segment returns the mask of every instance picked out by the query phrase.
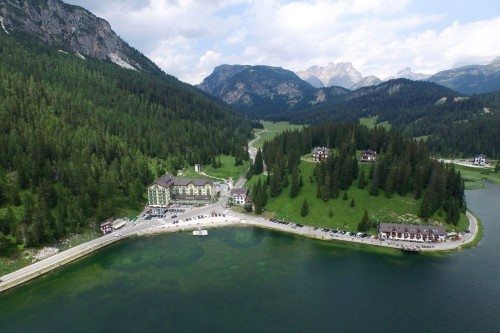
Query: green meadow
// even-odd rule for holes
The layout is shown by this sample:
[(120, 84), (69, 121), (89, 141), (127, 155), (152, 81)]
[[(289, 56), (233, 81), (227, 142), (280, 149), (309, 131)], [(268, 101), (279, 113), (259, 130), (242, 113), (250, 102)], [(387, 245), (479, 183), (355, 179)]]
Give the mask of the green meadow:
[[(343, 200), (344, 192), (340, 192), (339, 198), (325, 202), (317, 197), (317, 185), (313, 175), (315, 164), (302, 160), (299, 166), (304, 184), (300, 190), (298, 196), (292, 199), (289, 194), (290, 188), (285, 188), (278, 197), (273, 198), (269, 197), (266, 208), (267, 217), (271, 211), (275, 218), (287, 220), (303, 224), (321, 227), (354, 231), (361, 220), (365, 209), (368, 211), (370, 219), (375, 222), (419, 223), (423, 224), (427, 223), (417, 217), (420, 204), (420, 200), (415, 200), (409, 196), (405, 197), (395, 195), (391, 198), (386, 198), (382, 193), (378, 196), (370, 196), (366, 189), (358, 189), (355, 180), (347, 192), (347, 200)], [(467, 218), (462, 214), (458, 227), (446, 225), (447, 229), (466, 230), (468, 226)], [(309, 213), (306, 217), (301, 217), (301, 209), (304, 199), (308, 199)], [(252, 177), (245, 185), (250, 188), (260, 177), (261, 181), (265, 181), (266, 177), (262, 175)], [(445, 214), (438, 212), (431, 219), (435, 221), (444, 221)], [(350, 205), (352, 198), (356, 207)], [(369, 169), (366, 164), (359, 167)], [(330, 210), (334, 213), (330, 217)]]

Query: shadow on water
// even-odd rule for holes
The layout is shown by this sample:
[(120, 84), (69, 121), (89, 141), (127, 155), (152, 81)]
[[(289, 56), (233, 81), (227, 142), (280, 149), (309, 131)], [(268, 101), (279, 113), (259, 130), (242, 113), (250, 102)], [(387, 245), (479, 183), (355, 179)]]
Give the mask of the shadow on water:
[(484, 238), (477, 247), (440, 256), (406, 254), (399, 251), (354, 244), (324, 242), (266, 230), (247, 228), (210, 229), (208, 237), (194, 237), (188, 232), (126, 240), (99, 251), (95, 254), (4, 294), (0, 295), (0, 332), (106, 331), (243, 332), (272, 331), (306, 332), (351, 331), (385, 332), (390, 331), (419, 332), (428, 331), (451, 332), (495, 332), (500, 326), (500, 264), (500, 222), (500, 186), (489, 184), (486, 190), (470, 191), (466, 193), (469, 208), (482, 219), (485, 230)]

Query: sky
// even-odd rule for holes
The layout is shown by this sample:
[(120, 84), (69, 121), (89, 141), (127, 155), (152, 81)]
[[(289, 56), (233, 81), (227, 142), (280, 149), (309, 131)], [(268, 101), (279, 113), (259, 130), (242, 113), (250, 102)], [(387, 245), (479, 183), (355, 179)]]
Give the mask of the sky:
[(330, 62), (349, 62), (365, 76), (375, 75), (383, 79), (393, 75), (403, 68), (410, 67), (415, 72), (430, 74), (459, 65), (487, 63), (500, 55), (500, 0), (315, 0), (78, 0), (63, 0), (69, 3), (79, 5), (110, 22), (115, 32), (132, 46), (141, 51), (165, 71), (188, 83), (197, 84), (212, 72), (215, 66), (222, 64), (241, 64), (278, 66), (294, 71), (304, 70), (313, 65), (325, 66)]

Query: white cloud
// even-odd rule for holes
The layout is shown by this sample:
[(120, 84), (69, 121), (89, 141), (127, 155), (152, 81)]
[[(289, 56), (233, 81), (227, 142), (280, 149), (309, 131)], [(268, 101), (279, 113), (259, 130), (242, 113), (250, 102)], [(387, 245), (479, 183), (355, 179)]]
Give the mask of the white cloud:
[(463, 61), (483, 62), (500, 55), (500, 46), (497, 35), (500, 30), (500, 17), (465, 23), (458, 21), (453, 22), (448, 13), (434, 12), (431, 8), (419, 13), (410, 11), (411, 0), (388, 2), (384, 0), (161, 0), (143, 1), (139, 4), (131, 5), (131, 1), (111, 1), (108, 7), (100, 5), (97, 14), (110, 21), (116, 31), (141, 50), (167, 72), (191, 83), (198, 83), (218, 65), (224, 63), (263, 64), (279, 66), (297, 71), (314, 64), (325, 65), (331, 61), (349, 61), (365, 75), (372, 74), (384, 78), (407, 66), (418, 72), (430, 73), (449, 68), (455, 63)]

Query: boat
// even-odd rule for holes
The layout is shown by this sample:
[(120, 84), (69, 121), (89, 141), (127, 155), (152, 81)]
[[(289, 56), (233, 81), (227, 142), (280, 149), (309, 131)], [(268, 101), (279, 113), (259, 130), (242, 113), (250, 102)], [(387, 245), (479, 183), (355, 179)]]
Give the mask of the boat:
[(401, 248), (403, 252), (415, 253), (419, 253), (421, 249), (420, 248), (419, 246), (407, 246), (403, 245)]
[(208, 235), (208, 231), (204, 229), (201, 229), (201, 226), (198, 226), (198, 229), (193, 231), (193, 235), (196, 236), (206, 236)]

